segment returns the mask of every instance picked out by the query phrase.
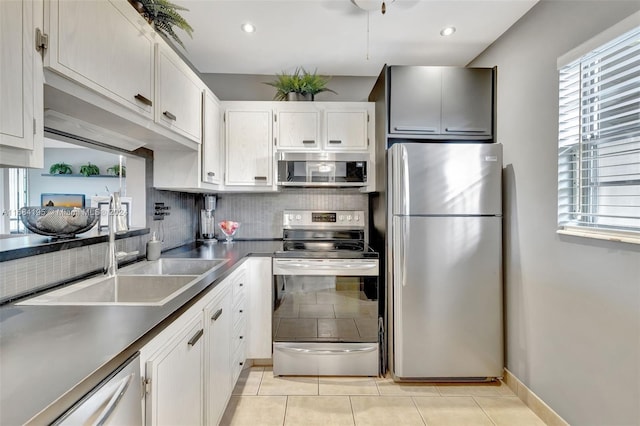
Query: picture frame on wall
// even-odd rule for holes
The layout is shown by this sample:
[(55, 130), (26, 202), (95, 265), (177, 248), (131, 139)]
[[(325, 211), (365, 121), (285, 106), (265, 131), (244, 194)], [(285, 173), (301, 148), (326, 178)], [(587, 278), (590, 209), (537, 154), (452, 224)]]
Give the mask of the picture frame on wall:
[(41, 193), (40, 199), (41, 207), (68, 207), (85, 208), (85, 194), (73, 194), (51, 193)]
[[(91, 197), (91, 207), (98, 207), (100, 210), (100, 216), (98, 224), (99, 231), (108, 230), (109, 210), (109, 197), (93, 196), (95, 197)], [(122, 197), (121, 200), (122, 209), (123, 209), (126, 216), (126, 221), (127, 227), (131, 227), (130, 221), (131, 211), (131, 207), (132, 197)]]

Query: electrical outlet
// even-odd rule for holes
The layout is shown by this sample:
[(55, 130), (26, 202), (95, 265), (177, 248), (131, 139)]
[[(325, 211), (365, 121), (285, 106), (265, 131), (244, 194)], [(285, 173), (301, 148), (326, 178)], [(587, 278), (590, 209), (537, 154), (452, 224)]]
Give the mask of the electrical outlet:
[(160, 202), (156, 202), (155, 204), (154, 202), (154, 215), (153, 219), (156, 220), (164, 220), (164, 217), (170, 215), (170, 206), (165, 206), (164, 203)]

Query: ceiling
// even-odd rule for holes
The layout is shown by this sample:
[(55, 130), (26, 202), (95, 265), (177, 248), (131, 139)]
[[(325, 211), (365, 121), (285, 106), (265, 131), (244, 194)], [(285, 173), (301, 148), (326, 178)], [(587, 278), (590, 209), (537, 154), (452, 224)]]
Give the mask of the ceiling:
[[(273, 74), (292, 70), (299, 66), (326, 75), (377, 76), (384, 64), (411, 65), (441, 65), (464, 66), (477, 56), (531, 8), (538, 0), (387, 0), (387, 11), (384, 15), (378, 10), (368, 12), (358, 8), (349, 0), (175, 0), (173, 2), (190, 10), (180, 12), (194, 29), (192, 40), (182, 30), (176, 30), (186, 47), (185, 55), (201, 73), (258, 74)], [(452, 25), (458, 30), (447, 38), (440, 35), (440, 29)], [(240, 27), (244, 22), (250, 22), (256, 26), (255, 33), (244, 33)], [(378, 0), (356, 0), (372, 4), (377, 8)]]

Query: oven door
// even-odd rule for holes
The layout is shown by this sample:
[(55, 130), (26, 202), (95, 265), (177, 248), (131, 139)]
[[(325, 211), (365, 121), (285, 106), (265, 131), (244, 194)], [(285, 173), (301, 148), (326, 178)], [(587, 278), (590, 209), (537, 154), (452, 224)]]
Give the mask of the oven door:
[(274, 344), (274, 375), (377, 375), (378, 369), (379, 348), (378, 259), (281, 259), (275, 258), (273, 262), (274, 284), (273, 338)]

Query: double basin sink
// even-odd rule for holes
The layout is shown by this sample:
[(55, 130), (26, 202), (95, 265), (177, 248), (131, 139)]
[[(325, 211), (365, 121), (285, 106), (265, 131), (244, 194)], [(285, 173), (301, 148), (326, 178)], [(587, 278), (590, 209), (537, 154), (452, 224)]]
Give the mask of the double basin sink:
[(144, 261), (121, 268), (116, 276), (103, 276), (91, 278), (26, 300), (17, 305), (104, 305), (159, 306), (165, 304), (189, 288), (197, 282), (199, 276), (219, 268), (226, 263), (227, 259), (194, 259), (165, 258), (154, 261)]

